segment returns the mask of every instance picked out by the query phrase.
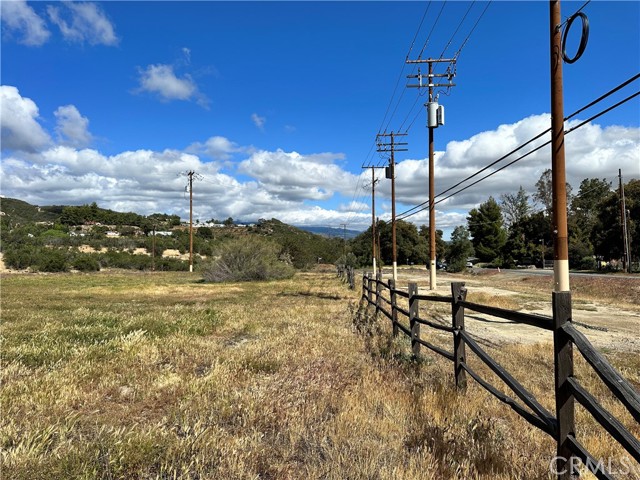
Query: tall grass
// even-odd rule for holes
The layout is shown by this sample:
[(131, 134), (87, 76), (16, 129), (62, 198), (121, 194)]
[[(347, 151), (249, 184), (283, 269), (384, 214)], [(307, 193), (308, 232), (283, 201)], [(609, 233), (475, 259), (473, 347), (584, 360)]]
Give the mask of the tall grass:
[[(554, 451), (553, 441), (471, 383), (465, 395), (455, 391), (449, 362), (427, 354), (419, 362), (410, 357), (406, 340), (392, 338), (387, 320), (356, 314), (359, 292), (351, 292), (331, 274), (300, 273), (293, 279), (267, 282), (207, 284), (186, 273), (98, 273), (93, 274), (27, 275), (6, 276), (2, 280), (2, 348), (0, 442), (3, 479), (79, 478), (390, 479), (549, 479), (549, 461)], [(548, 345), (498, 347), (493, 352), (551, 409)], [(596, 455), (620, 454), (607, 435), (579, 414), (581, 438)], [(638, 382), (638, 362), (620, 355), (616, 364)], [(617, 408), (601, 389), (597, 394)], [(433, 338), (447, 346), (448, 338)]]

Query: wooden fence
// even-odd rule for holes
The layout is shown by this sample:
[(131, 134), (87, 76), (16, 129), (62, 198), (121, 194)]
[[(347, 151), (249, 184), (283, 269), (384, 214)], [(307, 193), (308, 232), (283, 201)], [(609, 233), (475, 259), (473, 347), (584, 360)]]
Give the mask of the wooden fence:
[(341, 265), (337, 265), (337, 274), (339, 278), (340, 278), (349, 285), (350, 289), (355, 289), (355, 269), (350, 266)]
[[(416, 283), (409, 283), (406, 291), (397, 287), (391, 278), (385, 283), (378, 274), (375, 278), (369, 273), (363, 276), (362, 298), (375, 308), (376, 315), (381, 313), (391, 320), (394, 337), (401, 332), (410, 338), (412, 353), (418, 357), (423, 346), (451, 361), (456, 386), (461, 389), (466, 388), (467, 374), (503, 403), (509, 406), (528, 422), (554, 438), (557, 443), (557, 465), (558, 479), (572, 479), (571, 457), (577, 457), (598, 479), (612, 479), (603, 462), (597, 462), (576, 438), (574, 409), (577, 400), (594, 418), (636, 461), (640, 463), (640, 442), (583, 387), (573, 375), (573, 347), (577, 349), (617, 399), (621, 402), (636, 421), (640, 423), (640, 397), (637, 391), (625, 380), (572, 324), (570, 292), (553, 292), (552, 317), (523, 313), (466, 301), (467, 290), (462, 282), (451, 283), (451, 296), (420, 295)], [(493, 359), (469, 334), (465, 328), (465, 314), (467, 310), (485, 314), (553, 332), (553, 346), (555, 385), (555, 415), (546, 409), (508, 372)], [(500, 391), (485, 380), (469, 366), (466, 360), (466, 347), (470, 348), (516, 395), (521, 403)], [(447, 303), (451, 305), (451, 326), (419, 317), (419, 301)], [(452, 351), (447, 351), (421, 338), (421, 325), (452, 334)], [(398, 296), (408, 300), (408, 311), (398, 305)], [(399, 319), (399, 315), (408, 319), (408, 325), (403, 324)], [(383, 295), (388, 291), (388, 299)]]

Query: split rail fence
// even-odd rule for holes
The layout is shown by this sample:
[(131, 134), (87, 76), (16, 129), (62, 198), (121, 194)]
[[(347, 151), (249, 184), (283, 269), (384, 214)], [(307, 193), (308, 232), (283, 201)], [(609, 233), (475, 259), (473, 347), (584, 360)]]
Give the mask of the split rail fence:
[[(370, 272), (363, 276), (362, 298), (375, 308), (375, 313), (385, 315), (392, 323), (393, 335), (403, 334), (410, 338), (413, 355), (419, 356), (422, 345), (452, 362), (456, 387), (466, 389), (467, 374), (499, 400), (509, 406), (529, 423), (555, 439), (557, 443), (557, 470), (559, 479), (572, 479), (571, 457), (577, 457), (598, 479), (613, 479), (604, 462), (596, 460), (576, 438), (575, 401), (581, 404), (593, 417), (636, 461), (640, 464), (640, 441), (597, 401), (579, 382), (573, 375), (573, 347), (577, 349), (612, 393), (625, 407), (635, 421), (640, 423), (640, 395), (610, 364), (572, 324), (570, 292), (553, 292), (552, 317), (524, 313), (466, 301), (467, 290), (462, 282), (452, 282), (450, 296), (418, 294), (417, 283), (408, 283), (408, 290), (397, 288), (393, 279), (383, 281), (379, 273), (374, 279)], [(542, 406), (531, 393), (485, 351), (465, 329), (465, 315), (467, 310), (537, 327), (553, 333), (553, 347), (555, 386), (555, 415)], [(466, 347), (470, 348), (515, 394), (521, 402), (501, 392), (472, 369), (466, 361)], [(419, 317), (419, 305), (421, 301), (451, 304), (451, 326)], [(421, 325), (452, 334), (452, 351), (448, 351), (421, 338)], [(408, 311), (397, 304), (399, 296), (408, 300)], [(408, 319), (408, 326), (401, 321), (399, 317)]]

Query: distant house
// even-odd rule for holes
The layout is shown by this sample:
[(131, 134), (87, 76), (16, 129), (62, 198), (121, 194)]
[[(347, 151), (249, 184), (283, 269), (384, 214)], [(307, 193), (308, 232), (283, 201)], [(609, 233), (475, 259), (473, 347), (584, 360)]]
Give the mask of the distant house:
[(120, 237), (120, 233), (116, 231), (107, 231), (106, 233), (106, 237), (111, 238), (118, 238)]

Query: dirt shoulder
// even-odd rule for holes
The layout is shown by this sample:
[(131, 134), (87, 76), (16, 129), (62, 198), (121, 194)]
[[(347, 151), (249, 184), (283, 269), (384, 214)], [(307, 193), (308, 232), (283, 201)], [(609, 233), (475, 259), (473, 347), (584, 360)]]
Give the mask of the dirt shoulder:
[[(640, 304), (636, 303), (639, 296), (640, 280), (614, 282), (600, 278), (582, 278), (576, 284), (576, 292), (572, 294), (572, 311), (574, 324), (598, 349), (634, 352), (640, 352), (640, 336), (637, 329), (640, 324)], [(478, 303), (551, 317), (552, 313), (552, 279), (535, 276), (517, 276), (494, 272), (482, 275), (470, 273), (460, 274), (439, 273), (436, 291), (429, 290), (428, 272), (414, 269), (399, 272), (399, 285), (404, 286), (409, 282), (418, 282), (420, 292), (449, 296), (451, 292), (451, 282), (464, 282), (468, 292), (468, 299)], [(509, 343), (532, 344), (552, 341), (551, 332), (487, 315), (467, 311), (465, 318), (467, 331), (485, 343), (495, 345)], [(434, 307), (434, 313), (448, 323), (448, 305), (438, 309)], [(615, 294), (601, 286), (603, 282), (615, 290)], [(384, 278), (390, 277), (385, 273)]]

